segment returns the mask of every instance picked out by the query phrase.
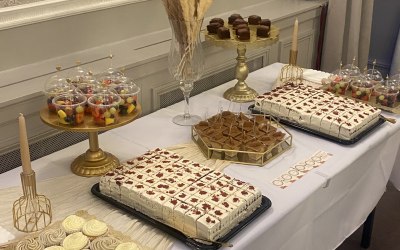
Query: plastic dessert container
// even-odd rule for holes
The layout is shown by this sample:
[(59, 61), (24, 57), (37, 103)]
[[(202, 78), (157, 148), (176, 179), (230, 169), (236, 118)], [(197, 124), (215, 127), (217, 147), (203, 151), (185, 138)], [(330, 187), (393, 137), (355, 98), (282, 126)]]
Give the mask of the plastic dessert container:
[[(78, 83), (77, 84), (77, 89), (82, 92), (81, 93), (85, 95), (87, 99), (89, 98), (96, 93), (98, 93), (96, 91), (99, 87), (99, 83), (91, 73), (87, 75)], [(89, 103), (86, 103), (85, 108), (85, 113), (90, 114), (91, 114), (91, 110), (88, 104)]]
[(80, 83), (84, 82), (86, 77), (88, 76), (89, 72), (81, 66), (80, 67), (80, 62), (77, 62), (77, 66), (73, 68), (69, 74), (69, 79), (72, 85), (76, 86), (77, 87), (79, 83)]
[(377, 103), (383, 106), (390, 107), (394, 107), (395, 104), (398, 97), (399, 91), (397, 87), (395, 82), (387, 80), (385, 84), (376, 89), (377, 96), (376, 97), (376, 103)]
[(374, 84), (370, 81), (362, 77), (352, 81), (351, 86), (352, 96), (353, 98), (365, 101), (369, 101), (372, 93), (374, 89)]
[(126, 115), (131, 113), (135, 110), (137, 105), (138, 93), (140, 92), (140, 88), (135, 84), (120, 84), (113, 88), (113, 89), (121, 98), (119, 105), (120, 114), (122, 115)]
[(106, 86), (110, 86), (114, 84), (118, 84), (125, 80), (124, 79), (123, 73), (114, 68), (110, 67), (99, 77), (100, 83), (106, 85)]
[(76, 126), (83, 123), (85, 114), (84, 113), (84, 107), (86, 103), (87, 99), (84, 95), (80, 94), (65, 94), (54, 97), (52, 101), (56, 109), (56, 112), (58, 116), (58, 121), (60, 124)]
[(348, 75), (344, 74), (340, 71), (335, 71), (334, 73), (329, 76), (327, 81), (326, 82), (328, 85), (327, 90), (330, 92), (342, 95), (346, 95), (345, 94), (350, 84), (351, 79), (350, 78)]
[(70, 94), (79, 93), (74, 86), (67, 81), (67, 79), (59, 75), (55, 75), (51, 77), (50, 77), (46, 83), (45, 84), (44, 91), (45, 97), (46, 95), (48, 109), (53, 112), (57, 110), (56, 109), (52, 101), (54, 97), (64, 94)]
[(103, 93), (101, 94), (96, 94), (92, 96), (88, 99), (88, 102), (92, 112), (93, 121), (95, 125), (101, 126), (105, 126), (114, 124), (118, 123), (119, 119), (119, 104), (121, 99), (118, 95), (110, 93)]
[[(368, 80), (374, 85), (374, 89), (376, 89), (380, 87), (384, 82), (384, 80), (381, 73), (378, 70), (374, 69), (369, 69), (364, 72), (364, 77)], [(376, 96), (378, 92), (374, 91), (372, 92), (372, 96)]]

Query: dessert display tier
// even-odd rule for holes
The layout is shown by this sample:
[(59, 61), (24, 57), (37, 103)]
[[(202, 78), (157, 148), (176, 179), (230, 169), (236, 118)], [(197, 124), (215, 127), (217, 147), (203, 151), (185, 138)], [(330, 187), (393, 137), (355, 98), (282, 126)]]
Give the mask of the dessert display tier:
[(327, 136), (333, 138), (350, 142), (362, 135), (367, 131), (381, 123), (380, 110), (370, 105), (347, 98), (336, 96), (329, 92), (301, 84), (299, 85), (286, 85), (282, 87), (278, 87), (257, 97), (255, 101), (254, 110), (264, 112), (298, 125)]
[(215, 159), (226, 160), (243, 164), (263, 166), (269, 161), (280, 155), (291, 147), (292, 143), (292, 136), (277, 120), (270, 116), (261, 115), (247, 116), (242, 113), (233, 113), (228, 111), (224, 111), (192, 127), (192, 138), (207, 159)]
[(228, 89), (224, 94), (224, 98), (234, 102), (238, 102), (241, 103), (253, 101), (258, 94), (255, 90), (249, 87), (245, 81), (249, 73), (249, 70), (246, 61), (246, 56), (245, 56), (247, 48), (259, 48), (269, 46), (275, 43), (279, 40), (279, 29), (274, 26), (271, 26), (270, 31), (270, 36), (265, 38), (257, 36), (257, 28), (260, 25), (249, 25), (250, 35), (249, 39), (245, 40), (241, 40), (233, 35), (235, 32), (232, 25), (227, 25), (226, 28), (229, 29), (230, 35), (230, 39), (221, 39), (218, 35), (205, 32), (205, 39), (215, 45), (220, 47), (227, 48), (237, 48), (237, 63), (235, 72), (235, 76), (238, 81), (234, 87)]
[(41, 120), (46, 124), (54, 128), (61, 130), (77, 132), (87, 132), (89, 136), (89, 149), (83, 154), (79, 156), (72, 162), (71, 167), (72, 172), (76, 174), (76, 175), (89, 177), (94, 176), (99, 176), (118, 166), (119, 162), (118, 158), (110, 153), (104, 151), (99, 147), (98, 134), (99, 131), (104, 131), (123, 126), (133, 121), (139, 117), (141, 113), (141, 106), (137, 105), (136, 109), (131, 113), (127, 115), (121, 116), (119, 122), (105, 126), (99, 126), (94, 123), (91, 116), (85, 116), (84, 121), (82, 124), (75, 126), (60, 124), (58, 118), (57, 114), (49, 112), (47, 108), (43, 108), (40, 112)]
[(249, 183), (234, 178), (219, 171), (215, 171), (203, 165), (184, 158), (173, 152), (159, 148), (127, 161), (115, 169), (108, 172), (100, 178), (100, 183), (91, 189), (94, 194), (141, 218), (170, 233), (179, 239), (218, 244), (235, 235), (239, 229), (246, 225), (271, 205), (266, 198), (263, 198), (259, 189)]

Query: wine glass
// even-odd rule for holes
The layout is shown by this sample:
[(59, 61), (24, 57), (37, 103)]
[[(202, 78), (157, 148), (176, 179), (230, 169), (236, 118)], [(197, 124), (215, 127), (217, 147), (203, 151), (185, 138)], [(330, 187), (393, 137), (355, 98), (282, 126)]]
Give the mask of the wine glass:
[(193, 90), (194, 82), (200, 78), (204, 70), (204, 59), (200, 37), (200, 31), (203, 19), (194, 19), (192, 20), (170, 20), (172, 35), (171, 45), (168, 58), (169, 66), (168, 66), (170, 73), (173, 77), (175, 79), (179, 81), (179, 86), (183, 93), (184, 99), (184, 114), (173, 117), (173, 122), (178, 125), (187, 126), (195, 125), (201, 121), (201, 117), (197, 115), (191, 115), (189, 108), (189, 100), (191, 91)]

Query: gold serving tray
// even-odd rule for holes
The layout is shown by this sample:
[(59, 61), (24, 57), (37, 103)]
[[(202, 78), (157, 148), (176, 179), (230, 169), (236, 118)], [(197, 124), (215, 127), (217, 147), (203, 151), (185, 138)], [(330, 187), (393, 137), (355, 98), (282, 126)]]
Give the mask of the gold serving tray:
[(142, 111), (140, 103), (131, 114), (120, 116), (120, 120), (118, 123), (105, 126), (99, 126), (93, 123), (91, 115), (85, 115), (83, 124), (76, 126), (72, 126), (59, 123), (57, 113), (49, 112), (46, 106), (40, 112), (40, 117), (43, 122), (51, 127), (61, 130), (76, 132), (87, 132), (89, 136), (89, 149), (83, 154), (77, 157), (71, 164), (71, 170), (74, 174), (87, 177), (100, 176), (112, 169), (120, 165), (119, 159), (110, 153), (104, 151), (99, 147), (98, 132), (112, 129), (123, 126), (133, 121), (139, 117)]
[[(201, 151), (207, 159), (214, 159), (225, 160), (233, 162), (247, 165), (251, 165), (264, 166), (270, 161), (282, 154), (286, 151), (291, 148), (292, 144), (292, 136), (288, 130), (284, 127), (274, 118), (270, 116), (267, 116), (271, 126), (275, 127), (279, 131), (285, 133), (285, 136), (282, 141), (275, 145), (271, 148), (264, 152), (256, 152), (236, 150), (232, 150), (216, 148), (209, 147), (205, 142), (194, 126), (192, 126), (192, 139), (197, 145)], [(235, 157), (231, 157), (227, 156), (227, 153), (235, 153), (238, 155)]]

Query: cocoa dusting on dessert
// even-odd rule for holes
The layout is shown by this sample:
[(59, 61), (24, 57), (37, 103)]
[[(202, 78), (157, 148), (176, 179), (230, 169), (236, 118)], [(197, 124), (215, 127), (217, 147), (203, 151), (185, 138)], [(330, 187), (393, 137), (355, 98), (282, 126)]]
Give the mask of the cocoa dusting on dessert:
[(251, 190), (255, 190), (255, 187), (250, 185), (249, 188)]
[(227, 208), (229, 207), (229, 203), (225, 202), (224, 202), (221, 204)]
[(123, 185), (122, 184), (122, 182), (118, 181), (116, 181), (116, 184), (119, 186)]
[(222, 191), (220, 191), (221, 196), (225, 197), (229, 196), (228, 195), (226, 192)]
[(239, 198), (235, 198), (237, 197), (233, 198), (233, 202), (238, 202), (239, 200)]
[(164, 196), (160, 196), (159, 198), (162, 202), (163, 200), (164, 202), (165, 198)]
[(133, 181), (129, 180), (124, 183), (128, 184), (133, 184)]
[(351, 123), (347, 122), (346, 123), (347, 126), (351, 126)]
[(181, 204), (181, 206), (179, 206), (183, 209), (188, 209), (189, 208), (188, 205), (185, 204)]
[(207, 192), (202, 190), (200, 191), (199, 192), (200, 195), (204, 195), (208, 193)]
[(217, 210), (216, 209), (215, 214), (220, 216), (220, 215), (224, 214), (219, 210)]
[(248, 195), (248, 192), (243, 190), (241, 193), (244, 195)]
[(182, 187), (186, 184), (182, 183), (177, 184), (178, 187)]
[(150, 195), (154, 195), (156, 193), (154, 192), (150, 190), (150, 191), (145, 192)]
[(194, 203), (198, 201), (198, 199), (196, 198), (191, 198), (191, 202), (195, 202)]
[(176, 200), (171, 200), (170, 203), (173, 203), (171, 204), (176, 205), (178, 201)]
[(201, 183), (197, 183), (197, 186), (201, 187), (205, 185), (206, 184), (199, 182)]
[(123, 177), (116, 177), (115, 180), (118, 181), (123, 180), (125, 178)]
[(178, 196), (181, 198), (185, 198), (186, 196), (186, 194), (182, 193)]
[(354, 122), (359, 123), (357, 119), (354, 119)]
[(154, 183), (154, 179), (150, 179), (148, 180), (145, 181), (149, 183)]
[(195, 179), (191, 178), (189, 178), (188, 181), (193, 182), (195, 182)]
[(139, 185), (134, 186), (139, 189), (145, 188), (144, 187), (144, 186), (139, 184)]
[(204, 210), (210, 210), (211, 209), (211, 205), (204, 203), (203, 202), (202, 207)]
[(197, 215), (201, 214), (201, 211), (197, 210), (196, 210), (193, 212)]
[(332, 117), (328, 116), (327, 115), (327, 119), (330, 120), (332, 119)]
[(170, 194), (175, 194), (176, 191), (174, 190), (170, 190), (166, 192)]
[(215, 224), (215, 220), (213, 220), (208, 216), (206, 219), (207, 224), (208, 223), (211, 223)]
[(112, 172), (111, 173), (107, 173), (106, 176), (114, 176), (116, 174)]
[(163, 177), (164, 174), (162, 173), (158, 173), (156, 176), (159, 178)]
[(130, 160), (126, 162), (128, 163), (127, 164), (131, 165), (134, 164), (134, 161)]

